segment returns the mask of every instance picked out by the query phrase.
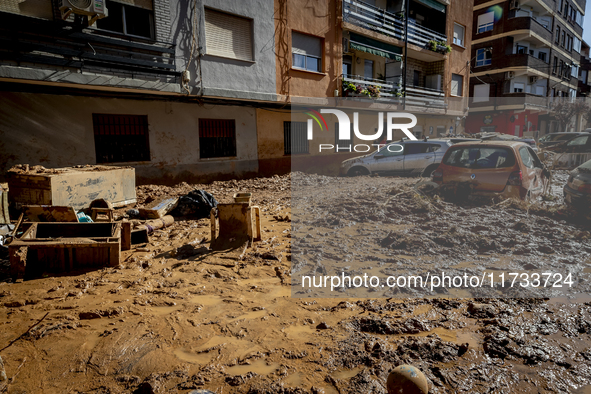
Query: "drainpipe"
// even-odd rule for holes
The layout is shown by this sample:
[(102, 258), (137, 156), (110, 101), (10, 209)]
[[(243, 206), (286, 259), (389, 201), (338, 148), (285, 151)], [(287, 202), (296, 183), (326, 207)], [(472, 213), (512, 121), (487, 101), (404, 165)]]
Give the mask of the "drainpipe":
[(404, 91), (403, 100), (403, 110), (406, 110), (407, 82), (407, 74), (408, 52), (408, 22), (410, 6), (410, 0), (405, 0), (405, 27), (404, 42), (405, 48), (404, 52), (403, 75), (403, 93)]

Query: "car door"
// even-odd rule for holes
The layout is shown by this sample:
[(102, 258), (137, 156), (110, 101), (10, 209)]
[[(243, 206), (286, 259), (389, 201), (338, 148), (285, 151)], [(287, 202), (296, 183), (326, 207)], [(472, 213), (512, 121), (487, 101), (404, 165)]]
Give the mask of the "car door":
[(434, 162), (435, 153), (430, 151), (431, 144), (422, 142), (405, 142), (404, 157), (404, 173), (407, 174), (416, 173), (421, 174), (425, 169), (428, 166)]
[(434, 154), (433, 163), (440, 163), (445, 153), (449, 147), (448, 143), (442, 142), (440, 143), (430, 143), (430, 145), (429, 152), (435, 153)]
[(401, 175), (404, 169), (404, 154), (405, 144), (401, 142), (397, 142), (383, 147), (372, 156), (372, 160), (370, 164), (370, 169), (372, 173), (378, 173), (386, 175)]

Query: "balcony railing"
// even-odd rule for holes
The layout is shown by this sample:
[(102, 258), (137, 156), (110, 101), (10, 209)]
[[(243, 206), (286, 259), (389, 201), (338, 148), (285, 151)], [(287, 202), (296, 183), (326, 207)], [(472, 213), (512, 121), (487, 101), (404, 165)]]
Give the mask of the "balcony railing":
[(114, 72), (152, 74), (178, 76), (175, 64), (175, 48), (173, 44), (151, 41), (136, 41), (111, 37), (95, 33), (91, 33), (89, 29), (77, 30), (62, 24), (44, 20), (0, 13), (0, 62), (15, 62), (20, 65), (24, 63), (37, 66), (61, 67), (98, 70), (107, 74)]
[[(379, 97), (372, 97), (379, 101), (396, 101), (402, 104), (403, 91), (397, 82), (387, 82), (382, 80), (378, 80), (356, 75), (343, 75), (343, 82), (348, 82), (363, 89), (374, 87), (378, 87), (380, 91)], [(445, 96), (443, 91), (413, 86), (407, 86), (406, 91), (406, 101), (407, 105), (418, 106), (426, 106), (436, 108), (442, 108), (446, 107)], [(366, 94), (358, 92), (349, 94), (350, 97), (371, 97)]]
[[(386, 10), (376, 7), (358, 0), (343, 0), (343, 17), (344, 21), (360, 26), (400, 40), (404, 40), (404, 19), (386, 11)], [(415, 21), (409, 18), (408, 42), (422, 48), (426, 48), (431, 40), (439, 42), (447, 42), (447, 36), (420, 25)]]

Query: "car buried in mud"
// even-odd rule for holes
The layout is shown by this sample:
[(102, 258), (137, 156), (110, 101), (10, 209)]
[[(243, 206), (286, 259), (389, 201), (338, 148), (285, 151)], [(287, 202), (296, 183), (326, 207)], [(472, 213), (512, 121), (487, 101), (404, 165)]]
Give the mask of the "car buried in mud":
[(457, 144), (448, 149), (439, 166), (432, 174), (433, 181), (438, 184), (446, 196), (451, 194), (459, 198), (475, 197), (504, 198), (516, 198), (524, 200), (530, 200), (542, 195), (549, 185), (550, 173), (530, 146), (524, 142), (502, 141), (483, 141), (479, 143), (468, 142)]
[(448, 140), (427, 140), (418, 141), (404, 140), (391, 143), (386, 145), (367, 155), (354, 158), (343, 161), (340, 167), (340, 175), (354, 176), (376, 174), (386, 175), (429, 176), (438, 166), (443, 156), (447, 150), (453, 144)]
[(569, 175), (567, 183), (564, 187), (564, 196), (566, 205), (586, 215), (590, 215), (591, 209), (591, 160), (589, 160), (572, 171)]

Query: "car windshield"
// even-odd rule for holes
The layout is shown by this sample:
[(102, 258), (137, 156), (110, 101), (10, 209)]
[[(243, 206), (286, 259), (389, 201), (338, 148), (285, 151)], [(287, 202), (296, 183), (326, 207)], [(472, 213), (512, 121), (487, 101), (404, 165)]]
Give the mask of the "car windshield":
[(514, 166), (515, 162), (515, 157), (511, 149), (498, 147), (476, 147), (471, 146), (467, 147), (461, 147), (451, 148), (444, 160), (444, 164), (457, 167), (474, 168), (501, 168)]
[(573, 140), (569, 141), (567, 145), (570, 146), (579, 146), (584, 145), (586, 144), (589, 137), (587, 136), (582, 136), (580, 137), (574, 138)]

